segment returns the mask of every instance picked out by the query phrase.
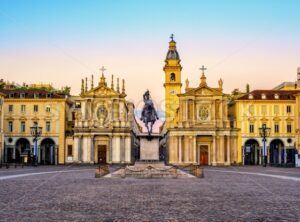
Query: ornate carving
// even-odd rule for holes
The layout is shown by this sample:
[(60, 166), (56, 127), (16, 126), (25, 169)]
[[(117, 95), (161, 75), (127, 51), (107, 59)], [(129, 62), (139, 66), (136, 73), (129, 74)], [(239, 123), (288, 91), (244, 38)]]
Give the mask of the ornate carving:
[(200, 105), (199, 112), (199, 116), (200, 120), (204, 121), (208, 120), (209, 114), (209, 110), (208, 106), (202, 105), (201, 107)]

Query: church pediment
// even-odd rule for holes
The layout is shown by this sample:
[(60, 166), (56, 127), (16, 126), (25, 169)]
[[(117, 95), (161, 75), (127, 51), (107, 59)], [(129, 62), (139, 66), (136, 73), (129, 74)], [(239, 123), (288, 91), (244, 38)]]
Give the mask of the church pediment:
[(104, 85), (101, 85), (97, 87), (83, 94), (85, 95), (82, 96), (87, 96), (100, 97), (104, 97), (102, 96), (106, 97), (109, 96), (107, 97), (114, 96), (120, 96), (121, 94), (108, 87)]
[(221, 91), (211, 88), (207, 86), (201, 86), (197, 88), (196, 88), (185, 93), (184, 95), (203, 96), (218, 96), (223, 95)]

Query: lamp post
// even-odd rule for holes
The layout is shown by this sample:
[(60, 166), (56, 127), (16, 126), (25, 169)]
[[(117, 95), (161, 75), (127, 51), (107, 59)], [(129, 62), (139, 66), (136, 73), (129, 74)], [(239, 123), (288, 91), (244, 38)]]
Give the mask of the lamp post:
[(38, 127), (38, 125), (34, 125), (33, 127), (30, 127), (31, 131), (31, 134), (34, 138), (34, 144), (33, 161), (33, 165), (36, 166), (37, 166), (38, 162), (38, 156), (37, 147), (37, 143), (38, 137), (40, 137), (42, 133), (42, 127)]
[(270, 134), (270, 128), (267, 127), (266, 124), (263, 124), (261, 128), (259, 128), (259, 132), (261, 137), (262, 137), (263, 143), (263, 166), (266, 167), (267, 163), (267, 152), (266, 143), (266, 139)]

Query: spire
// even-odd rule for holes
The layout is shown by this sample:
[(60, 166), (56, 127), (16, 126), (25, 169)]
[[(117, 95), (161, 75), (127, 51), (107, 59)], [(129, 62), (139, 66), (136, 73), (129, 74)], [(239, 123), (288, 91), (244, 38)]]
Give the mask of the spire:
[(112, 75), (111, 82), (111, 89), (114, 90), (114, 75)]
[(201, 68), (198, 69), (202, 71), (202, 75), (200, 79), (201, 79), (200, 87), (201, 86), (207, 86), (206, 79), (205, 73), (204, 75), (205, 70), (206, 70), (208, 69), (204, 67), (204, 66), (203, 64)]
[(95, 88), (94, 87), (94, 77), (92, 73), (91, 78), (91, 89)]
[(88, 90), (87, 81), (88, 83), (87, 78), (86, 76), (85, 81), (85, 92), (89, 91)]
[(125, 94), (125, 81), (126, 80), (122, 79), (122, 94)]
[(81, 82), (81, 95), (85, 94), (84, 93), (84, 79), (82, 79)]
[(186, 87), (185, 89), (186, 91), (189, 87), (189, 82), (188, 77), (185, 82), (186, 83)]
[(119, 83), (119, 78), (117, 78), (117, 92), (119, 93), (120, 92)]
[(105, 69), (106, 70), (104, 66), (103, 65), (100, 69), (100, 70), (102, 73), (101, 77), (100, 78), (99, 86), (107, 86), (107, 84), (105, 80), (104, 73)]
[(176, 46), (176, 42), (174, 40), (174, 34), (171, 34), (170, 39), (172, 40), (169, 43), (169, 49), (166, 57), (167, 61), (169, 59), (173, 59), (180, 60), (179, 53), (177, 51)]
[(107, 85), (103, 72), (102, 75), (100, 79), (99, 86), (103, 86), (101, 85), (106, 86)]

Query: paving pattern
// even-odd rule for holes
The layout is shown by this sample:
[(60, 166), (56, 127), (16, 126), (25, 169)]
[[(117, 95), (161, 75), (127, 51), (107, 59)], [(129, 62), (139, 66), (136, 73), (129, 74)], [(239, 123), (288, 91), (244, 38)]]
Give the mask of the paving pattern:
[[(28, 167), (23, 169), (0, 169), (0, 179), (10, 175), (27, 174), (26, 176), (0, 180), (0, 221), (300, 221), (300, 182), (288, 178), (300, 178), (300, 169), (266, 168), (259, 167), (217, 168), (204, 168), (205, 179), (129, 179), (94, 178), (94, 167), (44, 167), (32, 168)], [(285, 179), (260, 175), (254, 173), (287, 176)], [(46, 174), (34, 174), (39, 172), (49, 172)], [(251, 172), (254, 174), (246, 174), (242, 172)]]

